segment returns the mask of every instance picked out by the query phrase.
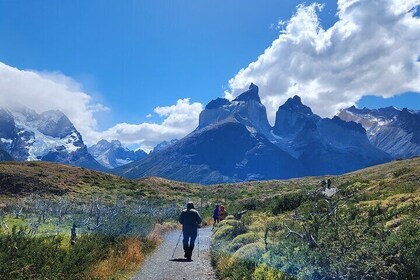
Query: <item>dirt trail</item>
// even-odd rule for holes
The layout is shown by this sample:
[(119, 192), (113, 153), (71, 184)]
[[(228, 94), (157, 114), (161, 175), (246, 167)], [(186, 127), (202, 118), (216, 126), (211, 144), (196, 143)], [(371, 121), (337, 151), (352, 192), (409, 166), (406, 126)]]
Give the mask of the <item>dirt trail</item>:
[(156, 251), (147, 259), (139, 272), (133, 279), (138, 280), (202, 280), (213, 280), (217, 279), (211, 266), (210, 249), (211, 226), (206, 228), (199, 229), (200, 245), (200, 256), (197, 255), (198, 243), (196, 243), (191, 262), (186, 262), (183, 257), (182, 240), (182, 236), (178, 246), (174, 257), (172, 260), (172, 254), (179, 237), (180, 231), (174, 231), (165, 235), (163, 241)]

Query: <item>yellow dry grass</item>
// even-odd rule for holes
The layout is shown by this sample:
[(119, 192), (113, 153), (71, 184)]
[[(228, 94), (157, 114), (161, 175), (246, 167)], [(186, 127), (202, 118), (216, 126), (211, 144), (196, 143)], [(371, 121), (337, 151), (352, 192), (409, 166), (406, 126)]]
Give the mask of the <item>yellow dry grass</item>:
[[(106, 259), (101, 261), (96, 265), (95, 265), (90, 274), (90, 277), (94, 279), (110, 279), (113, 275), (116, 279), (115, 275), (122, 274), (121, 276), (128, 272), (135, 270), (144, 261), (145, 257), (142, 246), (143, 241), (139, 238), (135, 237), (130, 237), (125, 240), (121, 251), (117, 251), (111, 252), (110, 257)], [(120, 278), (126, 278), (124, 277), (117, 277)]]

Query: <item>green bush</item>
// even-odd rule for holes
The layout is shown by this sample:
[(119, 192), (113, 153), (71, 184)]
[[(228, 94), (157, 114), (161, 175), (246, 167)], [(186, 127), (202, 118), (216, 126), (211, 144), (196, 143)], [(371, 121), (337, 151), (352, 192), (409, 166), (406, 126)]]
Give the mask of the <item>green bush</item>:
[(245, 226), (241, 221), (233, 220), (223, 220), (219, 225), (217, 230), (214, 235), (214, 239), (226, 238), (230, 240), (231, 240), (237, 236), (246, 232), (246, 230)]
[(391, 265), (393, 262), (393, 268), (386, 277), (390, 279), (414, 279), (420, 275), (420, 225), (417, 219), (409, 219), (404, 221), (398, 231), (394, 232), (387, 240), (384, 252), (384, 256)]
[(245, 200), (241, 203), (242, 207), (246, 210), (256, 210), (261, 204), (261, 202), (260, 202), (254, 198), (250, 198), (252, 199), (247, 199)]
[(233, 238), (234, 227), (229, 225), (225, 225), (218, 228), (213, 235), (213, 237), (215, 240), (228, 239), (233, 239), (234, 237)]
[(222, 220), (224, 221), (220, 222), (220, 226), (226, 225), (235, 226), (236, 226), (242, 222), (234, 219), (228, 219), (226, 220)]
[(289, 280), (293, 279), (281, 271), (270, 267), (265, 264), (262, 264), (257, 266), (252, 275), (252, 280)]
[(302, 192), (295, 192), (293, 193), (289, 193), (279, 197), (275, 200), (274, 204), (275, 204), (273, 208), (272, 209), (272, 214), (277, 215), (286, 211), (290, 211), (295, 209), (299, 207), (301, 204), (307, 200), (307, 196)]
[(236, 251), (233, 255), (233, 259), (236, 260), (244, 260), (255, 264), (258, 263), (261, 258), (262, 255), (265, 251), (265, 247), (263, 243), (259, 242), (257, 243), (252, 243), (245, 245)]
[(397, 178), (403, 175), (410, 173), (412, 170), (413, 172), (412, 168), (404, 167), (402, 168), (401, 168), (397, 170), (393, 173), (394, 178)]
[(260, 236), (258, 234), (250, 232), (251, 233), (247, 233), (236, 236), (229, 245), (229, 251), (234, 252), (245, 245), (256, 242), (260, 239)]
[(239, 280), (252, 280), (252, 272), (255, 268), (254, 264), (245, 260), (240, 259), (234, 260), (230, 259), (226, 265), (222, 266), (222, 269), (218, 269), (218, 273), (217, 273), (220, 279)]
[(14, 227), (9, 235), (0, 235), (0, 279), (85, 279), (93, 265), (99, 261), (107, 257), (110, 252), (117, 250), (124, 240), (123, 236), (116, 238), (103, 235), (88, 235), (80, 236), (74, 246), (68, 246), (68, 240), (63, 240), (63, 236), (33, 236), (26, 234), (23, 229), (18, 230)]

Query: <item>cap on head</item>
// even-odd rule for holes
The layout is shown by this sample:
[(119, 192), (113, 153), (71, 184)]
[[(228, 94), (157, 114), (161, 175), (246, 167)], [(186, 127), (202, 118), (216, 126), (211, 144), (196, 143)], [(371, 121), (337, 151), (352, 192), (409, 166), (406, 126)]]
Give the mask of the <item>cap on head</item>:
[(193, 209), (194, 209), (194, 205), (193, 202), (188, 202), (187, 204), (187, 208), (188, 210)]

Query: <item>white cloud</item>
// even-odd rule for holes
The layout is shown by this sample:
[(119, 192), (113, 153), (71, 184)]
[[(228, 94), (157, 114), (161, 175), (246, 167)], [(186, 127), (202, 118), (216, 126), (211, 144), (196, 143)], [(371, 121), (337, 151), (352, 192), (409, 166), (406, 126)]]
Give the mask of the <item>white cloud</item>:
[(103, 132), (98, 132), (95, 137), (97, 140), (102, 139), (106, 139), (110, 140), (114, 139), (118, 139), (127, 145), (135, 144), (140, 145), (142, 149), (149, 151), (157, 144), (164, 140), (168, 140), (176, 138), (182, 138), (198, 126), (199, 113), (203, 110), (203, 105), (200, 103), (191, 103), (189, 98), (179, 99), (175, 105), (159, 107), (154, 108), (154, 112), (160, 116), (166, 118), (160, 123), (150, 123), (146, 122), (138, 124), (121, 123)]
[(97, 122), (93, 114), (98, 111), (109, 110), (108, 108), (100, 104), (96, 104), (92, 103), (92, 98), (82, 90), (82, 86), (74, 80), (60, 73), (56, 72), (51, 73), (20, 70), (0, 62), (0, 108), (12, 104), (18, 104), (26, 106), (38, 112), (42, 112), (48, 110), (60, 110), (66, 114), (83, 136), (88, 135), (90, 131), (96, 129)]
[(312, 107), (315, 112), (324, 116), (332, 116), (338, 109), (352, 105), (365, 95), (373, 95), (389, 97), (408, 91), (420, 92), (420, 64), (418, 60), (420, 53), (420, 19), (414, 16), (415, 8), (420, 4), (420, 0), (338, 0), (337, 22), (327, 30), (322, 29), (317, 13), (323, 7), (319, 3), (308, 6), (298, 5), (296, 14), (285, 24), (281, 22), (282, 28), (278, 37), (256, 60), (240, 71), (229, 82), (230, 90), (226, 92), (226, 98), (233, 98), (246, 89), (251, 81), (259, 86), (262, 102), (266, 105), (270, 120), (273, 121), (278, 108), (287, 98), (297, 94), (301, 96), (304, 103)]
[(126, 145), (138, 145), (146, 151), (150, 150), (157, 144), (164, 140), (183, 137), (198, 126), (199, 115), (203, 108), (202, 103), (190, 103), (190, 98), (179, 99), (175, 105), (154, 108), (154, 112), (165, 119), (160, 123), (152, 123), (148, 122), (136, 124), (120, 123), (104, 131), (98, 131), (94, 112), (109, 111), (109, 108), (101, 104), (95, 104), (89, 94), (84, 92), (82, 86), (73, 79), (57, 72), (40, 72), (25, 70), (20, 70), (0, 62), (0, 107), (6, 107), (12, 104), (18, 104), (26, 106), (38, 112), (49, 110), (60, 110), (65, 113), (81, 133), (86, 143), (93, 144), (102, 139), (112, 140), (117, 139)]

